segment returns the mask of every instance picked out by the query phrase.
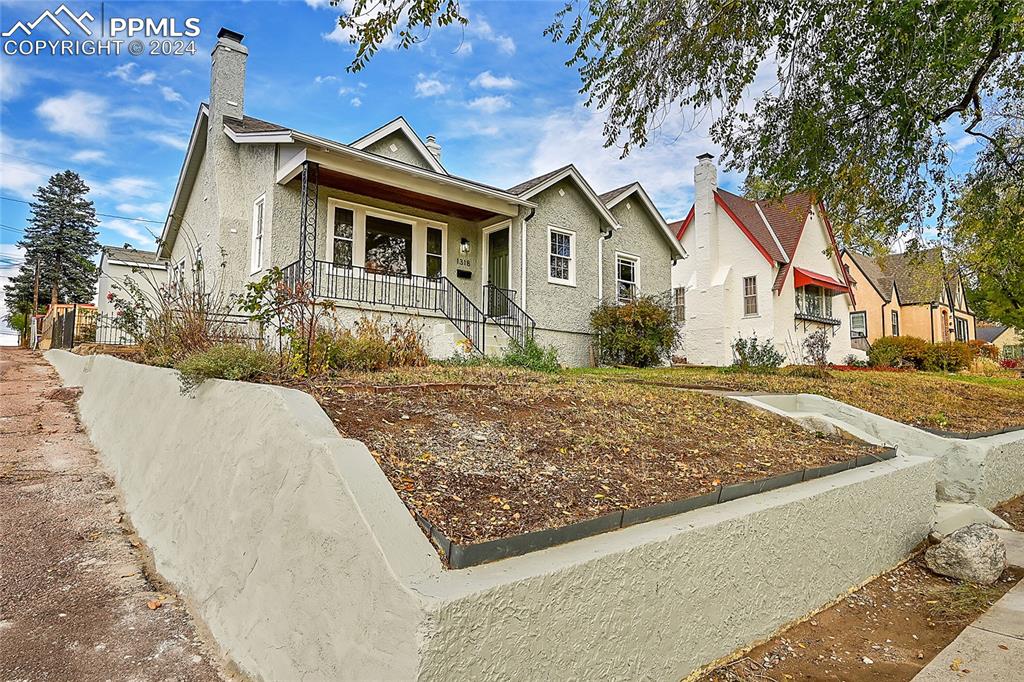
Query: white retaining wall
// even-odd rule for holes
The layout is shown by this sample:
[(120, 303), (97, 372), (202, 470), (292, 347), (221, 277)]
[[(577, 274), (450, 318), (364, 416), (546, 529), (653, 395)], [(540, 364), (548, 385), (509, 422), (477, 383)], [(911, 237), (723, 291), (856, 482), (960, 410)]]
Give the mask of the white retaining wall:
[(890, 461), (470, 569), (447, 572), (363, 444), (342, 437), (309, 395), (276, 387), (220, 381), (206, 382), (193, 397), (181, 396), (176, 373), (103, 356), (80, 357), (60, 350), (46, 354), (68, 385), (84, 386), (78, 408), (93, 441), (121, 488), (131, 520), (154, 553), (158, 569), (189, 598), (225, 651), (242, 669), (261, 679), (497, 679), (638, 678), (679, 680), (701, 666), (767, 636), (901, 561), (928, 533), (934, 502), (935, 476), (933, 459), (901, 456)]
[(977, 438), (965, 439), (940, 436), (825, 397), (810, 394), (782, 395), (733, 396), (740, 400), (798, 421), (813, 430), (843, 430), (872, 443), (898, 447), (902, 452), (934, 458), (939, 462), (936, 496), (941, 501), (978, 504), (989, 509), (1006, 500), (1024, 494), (1024, 430)]

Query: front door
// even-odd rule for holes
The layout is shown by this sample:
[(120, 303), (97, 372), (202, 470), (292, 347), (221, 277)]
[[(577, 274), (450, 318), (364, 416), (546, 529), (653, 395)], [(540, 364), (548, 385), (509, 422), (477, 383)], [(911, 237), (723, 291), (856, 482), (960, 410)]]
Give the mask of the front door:
[(501, 317), (507, 315), (507, 305), (505, 296), (509, 287), (509, 228), (488, 233), (488, 285), (507, 291), (501, 292), (494, 292), (489, 288), (488, 303), (488, 314), (494, 317)]

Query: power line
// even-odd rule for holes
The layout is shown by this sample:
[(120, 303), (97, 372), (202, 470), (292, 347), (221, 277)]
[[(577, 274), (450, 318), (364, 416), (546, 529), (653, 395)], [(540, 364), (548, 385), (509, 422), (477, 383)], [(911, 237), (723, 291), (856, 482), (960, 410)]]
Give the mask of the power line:
[[(164, 221), (136, 218), (112, 214), (100, 213), (98, 212), (94, 215), (117, 219), (163, 225)], [(0, 196), (0, 199), (31, 205), (32, 202), (11, 197), (4, 196)]]

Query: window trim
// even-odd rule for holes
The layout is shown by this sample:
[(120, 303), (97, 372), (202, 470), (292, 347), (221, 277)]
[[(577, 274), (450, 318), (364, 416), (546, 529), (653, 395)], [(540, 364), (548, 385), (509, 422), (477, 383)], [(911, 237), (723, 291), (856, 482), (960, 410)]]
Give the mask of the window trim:
[[(743, 277), (741, 281), (742, 311), (744, 318), (760, 317), (758, 295), (757, 278), (757, 274)], [(752, 298), (754, 302), (754, 311), (748, 314), (746, 304), (748, 298)], [(747, 281), (751, 281), (753, 285), (753, 294), (747, 294)]]
[[(970, 323), (968, 318), (961, 317), (954, 315), (954, 337), (956, 341), (965, 342), (969, 341), (970, 329)], [(962, 324), (963, 334), (960, 333)]]
[[(256, 198), (253, 203), (252, 220), (251, 230), (252, 234), (250, 249), (250, 274), (254, 275), (263, 270), (263, 253), (264, 237), (266, 230), (266, 195), (265, 193)], [(259, 221), (256, 220), (259, 215)]]
[(891, 336), (900, 336), (900, 318), (898, 310), (890, 310), (890, 328)]
[[(348, 269), (355, 265), (356, 255), (356, 211), (352, 208), (345, 206), (332, 205), (330, 208), (327, 224), (330, 230), (331, 239), (329, 252), (331, 267), (341, 269), (347, 269), (345, 265), (340, 265), (334, 262), (334, 248), (337, 240), (348, 241), (351, 245), (350, 258), (351, 262)], [(339, 208), (345, 210), (352, 212), (352, 234), (351, 238), (339, 237), (334, 233), (335, 219), (335, 213)]]
[[(564, 286), (576, 287), (576, 232), (567, 229), (549, 225), (547, 230), (546, 249), (546, 260), (547, 278), (549, 283)], [(568, 279), (557, 278), (552, 275), (551, 262), (552, 256), (561, 257), (551, 251), (551, 236), (553, 233), (568, 236), (570, 240), (569, 246), (570, 250), (570, 254), (567, 258), (568, 262)]]
[(619, 280), (619, 261), (631, 262), (633, 266), (633, 275), (634, 279), (632, 283), (634, 290), (634, 301), (640, 294), (640, 282), (639, 263), (640, 257), (630, 253), (617, 251), (614, 253), (615, 271), (615, 300), (617, 305), (621, 305), (625, 302), (619, 298), (619, 283), (626, 280)]
[[(672, 306), (673, 322), (678, 325), (685, 325), (686, 315), (686, 286), (672, 287)], [(678, 303), (678, 293), (682, 292), (682, 303)]]
[[(866, 311), (850, 311), (849, 315), (850, 331), (851, 338), (867, 338), (867, 315)], [(855, 331), (854, 321), (855, 317), (859, 319), (863, 320), (863, 335), (855, 335)]]

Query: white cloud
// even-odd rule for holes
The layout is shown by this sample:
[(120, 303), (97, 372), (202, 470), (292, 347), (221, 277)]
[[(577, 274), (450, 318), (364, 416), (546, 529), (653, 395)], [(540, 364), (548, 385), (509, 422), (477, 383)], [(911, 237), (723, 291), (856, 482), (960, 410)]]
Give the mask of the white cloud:
[(468, 107), (486, 114), (493, 114), (508, 108), (512, 105), (505, 95), (498, 95), (496, 96), (485, 96), (474, 99), (467, 103)]
[(33, 163), (10, 157), (5, 157), (3, 161), (3, 169), (0, 175), (0, 188), (5, 192), (24, 199), (30, 199), (34, 191), (41, 185), (45, 184), (51, 174), (47, 168)]
[(134, 62), (128, 62), (114, 68), (106, 75), (118, 78), (123, 81), (131, 84), (144, 85), (150, 85), (154, 83), (156, 79), (156, 73), (152, 71), (145, 71), (137, 76), (135, 74), (138, 64)]
[(80, 163), (101, 163), (106, 161), (106, 152), (99, 150), (82, 150), (72, 154), (70, 158), (73, 161)]
[(950, 143), (949, 144), (950, 148), (954, 153), (958, 153), (976, 143), (976, 138), (969, 135), (965, 135)]
[(124, 237), (137, 248), (150, 245), (154, 240), (153, 236), (139, 227), (143, 224), (127, 220), (112, 218), (103, 218), (100, 227), (113, 231)]
[[(18, 273), (21, 268), (21, 262), (25, 256), (25, 250), (10, 243), (0, 243), (0, 288), (0, 292), (9, 282), (10, 278)], [(0, 345), (15, 345), (17, 341), (16, 333), (12, 330), (2, 321), (7, 315), (7, 310), (4, 298), (0, 295)], [(4, 263), (13, 263), (8, 266)]]
[(159, 89), (161, 94), (166, 101), (176, 103), (185, 103), (185, 101), (181, 94), (176, 91), (172, 88), (167, 86), (160, 86)]
[(450, 89), (450, 85), (446, 84), (435, 78), (428, 78), (422, 73), (418, 75), (415, 90), (417, 97), (428, 97), (441, 95), (445, 93)]
[(6, 58), (0, 60), (0, 101), (6, 101), (18, 97), (30, 79), (26, 71), (20, 66), (15, 66), (14, 60)]
[(188, 146), (188, 141), (185, 137), (169, 133), (159, 132), (153, 132), (146, 135), (147, 138), (153, 141), (180, 151), (186, 150)]
[(350, 100), (351, 107), (352, 106), (356, 108), (360, 107), (362, 105), (362, 101), (359, 97), (355, 97)]
[(305, 0), (305, 4), (315, 9), (320, 9), (330, 7), (331, 0)]
[(155, 182), (146, 178), (134, 176), (123, 176), (106, 181), (95, 181), (88, 183), (96, 196), (118, 199), (122, 199), (126, 197), (135, 198), (143, 198), (151, 195), (160, 188)]
[(507, 55), (513, 55), (516, 51), (516, 45), (514, 41), (510, 36), (497, 33), (485, 18), (479, 15), (471, 16), (466, 13), (469, 23), (466, 27), (466, 32), (470, 35), (474, 36), (494, 44), (500, 52)]
[(316, 76), (313, 81), (317, 84), (321, 84), (327, 82), (333, 82), (338, 80), (337, 76), (330, 75), (326, 76)]
[(481, 73), (472, 80), (470, 84), (477, 87), (488, 89), (507, 90), (517, 88), (520, 82), (509, 76), (498, 77), (493, 75), (489, 70)]
[(167, 206), (164, 202), (156, 201), (155, 202), (137, 203), (126, 202), (117, 204), (116, 209), (117, 213), (136, 218), (161, 218), (166, 217), (167, 210)]
[(462, 41), (459, 46), (455, 49), (454, 54), (461, 57), (471, 56), (473, 52), (473, 46), (472, 42), (466, 41)]
[(43, 120), (50, 131), (75, 137), (96, 138), (104, 137), (107, 131), (108, 103), (105, 98), (83, 91), (75, 91), (63, 97), (54, 97), (46, 99), (37, 107), (36, 112)]

